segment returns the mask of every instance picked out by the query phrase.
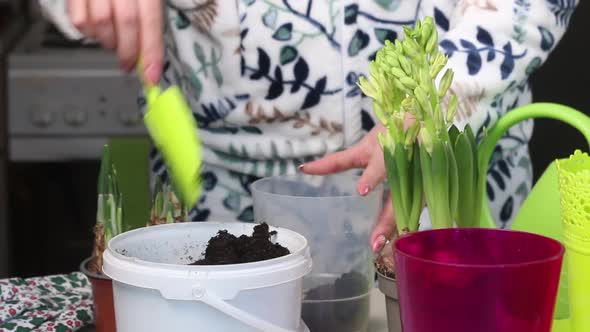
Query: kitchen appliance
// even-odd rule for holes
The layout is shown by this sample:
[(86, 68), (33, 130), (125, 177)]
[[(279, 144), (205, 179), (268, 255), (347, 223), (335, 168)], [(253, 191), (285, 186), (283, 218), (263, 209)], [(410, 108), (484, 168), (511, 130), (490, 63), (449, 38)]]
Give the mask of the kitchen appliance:
[[(32, 23), (6, 59), (7, 72), (6, 79), (8, 102), (5, 115), (7, 119), (6, 152), (1, 156), (10, 178), (7, 196), (0, 203), (10, 206), (8, 232), (0, 230), (0, 243), (6, 243), (11, 239), (12, 258), (19, 257), (10, 264), (12, 274), (23, 276), (68, 272), (75, 269), (92, 249), (92, 231), (96, 210), (96, 182), (102, 148), (111, 138), (148, 136), (136, 101), (141, 86), (135, 77), (122, 72), (113, 53), (103, 50), (96, 44), (68, 40), (55, 28), (31, 9)], [(0, 265), (8, 265), (5, 259), (0, 259)]]
[(8, 58), (9, 128), (10, 160), (15, 161), (54, 161), (72, 159), (86, 159), (99, 160), (103, 145), (113, 136), (145, 135), (146, 131), (141, 120), (141, 114), (137, 106), (136, 96), (140, 90), (140, 85), (135, 76), (123, 74), (113, 53), (103, 50), (94, 44), (84, 44), (78, 41), (67, 41), (54, 27), (43, 22), (37, 22), (29, 31)]
[(9, 51), (18, 37), (22, 32), (26, 23), (22, 2), (17, 0), (0, 0), (0, 278), (7, 276), (10, 256), (8, 237), (9, 228), (8, 221), (8, 206), (7, 183), (8, 179), (7, 174), (7, 136), (6, 115), (7, 111), (6, 83), (6, 57)]

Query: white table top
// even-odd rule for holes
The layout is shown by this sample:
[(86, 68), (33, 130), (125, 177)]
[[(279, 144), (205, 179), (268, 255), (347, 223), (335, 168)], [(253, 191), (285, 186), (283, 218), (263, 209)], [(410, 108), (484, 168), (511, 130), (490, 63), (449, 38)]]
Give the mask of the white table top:
[(387, 332), (387, 321), (385, 305), (385, 296), (378, 288), (374, 288), (371, 292), (370, 301), (370, 323), (368, 332)]

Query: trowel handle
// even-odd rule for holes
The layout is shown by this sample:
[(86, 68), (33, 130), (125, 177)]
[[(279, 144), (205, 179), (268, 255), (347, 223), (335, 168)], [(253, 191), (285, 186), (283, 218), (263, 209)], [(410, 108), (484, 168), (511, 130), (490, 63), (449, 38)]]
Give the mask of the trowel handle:
[[(511, 127), (523, 121), (535, 118), (548, 118), (562, 121), (578, 129), (584, 136), (590, 147), (590, 117), (579, 111), (570, 107), (553, 103), (533, 103), (516, 108), (501, 116), (493, 127), (488, 130), (485, 138), (482, 142), (479, 148), (478, 163), (480, 174), (487, 174), (490, 159), (496, 146), (501, 138)], [(486, 177), (482, 175), (479, 188), (483, 191), (482, 197), (483, 201), (480, 227), (496, 228), (496, 224), (490, 210), (489, 204), (486, 191)]]

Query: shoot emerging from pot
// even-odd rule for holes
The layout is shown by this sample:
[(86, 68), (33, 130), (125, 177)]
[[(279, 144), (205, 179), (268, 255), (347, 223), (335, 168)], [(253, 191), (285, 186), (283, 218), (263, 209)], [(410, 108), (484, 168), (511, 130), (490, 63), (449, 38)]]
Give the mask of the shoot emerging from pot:
[(150, 226), (162, 224), (184, 222), (188, 221), (188, 209), (178, 198), (172, 184), (164, 184), (159, 176), (157, 179), (149, 222), (147, 226)]
[(104, 145), (98, 181), (98, 194), (96, 223), (94, 229), (94, 244), (92, 258), (87, 269), (94, 273), (102, 274), (102, 255), (109, 240), (124, 231), (122, 223), (123, 216), (122, 201), (122, 194), (119, 189), (116, 170), (112, 162), (109, 146)]

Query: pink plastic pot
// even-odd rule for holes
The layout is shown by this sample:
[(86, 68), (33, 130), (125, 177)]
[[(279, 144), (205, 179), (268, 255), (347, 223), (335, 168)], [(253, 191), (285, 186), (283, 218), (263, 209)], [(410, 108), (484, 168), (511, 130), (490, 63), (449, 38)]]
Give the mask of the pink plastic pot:
[(402, 329), (408, 332), (495, 332), (499, 331), (538, 332), (550, 332), (564, 248), (559, 242), (549, 238), (529, 233), (492, 229), (442, 229), (418, 232), (398, 239), (395, 244), (396, 279), (399, 295)]

